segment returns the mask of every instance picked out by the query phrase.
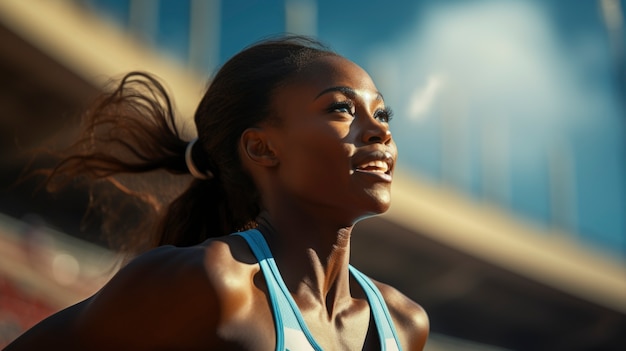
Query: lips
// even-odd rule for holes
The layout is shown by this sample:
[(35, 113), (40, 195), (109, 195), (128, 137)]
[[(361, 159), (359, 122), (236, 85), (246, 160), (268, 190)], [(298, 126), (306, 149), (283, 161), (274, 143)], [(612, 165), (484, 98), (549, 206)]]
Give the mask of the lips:
[(387, 151), (377, 150), (377, 151), (356, 155), (353, 170), (356, 172), (363, 174), (367, 174), (379, 177), (386, 181), (391, 181), (391, 172), (393, 168), (393, 155)]
[(390, 165), (387, 163), (383, 161), (378, 160), (376, 161), (371, 161), (366, 164), (360, 165), (356, 167), (356, 170), (363, 171), (382, 173), (386, 173), (389, 171)]

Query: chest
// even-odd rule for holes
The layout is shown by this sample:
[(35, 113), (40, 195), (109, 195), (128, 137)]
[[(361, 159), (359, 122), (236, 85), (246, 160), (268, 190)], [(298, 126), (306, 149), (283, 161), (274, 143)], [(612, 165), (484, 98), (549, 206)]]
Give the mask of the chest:
[(397, 336), (383, 297), (371, 280), (353, 267), (348, 267), (355, 290), (362, 292), (360, 298), (353, 299), (339, 311), (329, 311), (323, 301), (317, 303), (309, 303), (305, 306), (297, 302), (286, 287), (275, 261), (262, 235), (258, 231), (252, 230), (238, 234), (245, 238), (258, 261), (258, 265), (253, 280), (255, 289), (253, 303), (247, 311), (248, 321), (262, 320), (265, 326), (254, 323), (253, 327), (263, 331), (263, 340), (272, 345), (262, 349), (291, 350), (359, 350), (367, 349), (398, 350)]
[(277, 343), (283, 344), (283, 350), (302, 351), (314, 351), (310, 338), (323, 350), (380, 350), (380, 342), (376, 328), (369, 314), (369, 309), (360, 312), (335, 322), (322, 321), (314, 317), (316, 313), (303, 313), (304, 319), (308, 329), (308, 337), (302, 330), (289, 328), (283, 325), (281, 333), (277, 332), (276, 320), (266, 300), (260, 298), (251, 307), (247, 318), (243, 313), (238, 321), (234, 319), (223, 324), (217, 329), (217, 337), (223, 349), (236, 350), (276, 350)]

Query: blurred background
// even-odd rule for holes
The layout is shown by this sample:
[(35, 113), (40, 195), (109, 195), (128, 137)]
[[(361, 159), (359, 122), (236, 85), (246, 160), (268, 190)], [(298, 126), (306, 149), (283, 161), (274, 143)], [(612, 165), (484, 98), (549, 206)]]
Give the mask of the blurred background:
[(626, 69), (623, 0), (390, 0), (384, 1), (330, 0), (55, 0), (0, 0), (0, 347), (44, 317), (95, 292), (116, 269), (115, 255), (100, 239), (98, 222), (85, 224), (83, 217), (90, 195), (83, 189), (69, 189), (55, 195), (35, 191), (38, 179), (15, 183), (28, 160), (21, 151), (71, 127), (75, 117), (109, 80), (132, 70), (146, 70), (162, 78), (172, 93), (182, 122), (189, 121), (211, 75), (232, 55), (260, 39), (287, 32), (314, 36), (369, 71), (395, 113), (391, 128), (401, 153), (392, 209), (383, 216), (359, 223), (353, 242), (353, 264), (371, 276), (395, 286), (422, 305), (430, 315), (432, 333), (426, 350), (623, 350), (626, 344)]

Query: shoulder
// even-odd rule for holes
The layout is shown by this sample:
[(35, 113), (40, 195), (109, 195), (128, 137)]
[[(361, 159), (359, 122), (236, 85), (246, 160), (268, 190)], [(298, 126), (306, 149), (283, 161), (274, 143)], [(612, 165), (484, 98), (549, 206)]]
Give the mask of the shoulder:
[(209, 328), (214, 321), (203, 316), (211, 316), (216, 308), (212, 286), (205, 277), (203, 261), (204, 253), (202, 247), (178, 248), (171, 246), (163, 246), (147, 252), (135, 258), (126, 265), (95, 295), (89, 299), (77, 321), (78, 329), (75, 333), (80, 336), (86, 348), (102, 347), (111, 348), (126, 347), (139, 350), (159, 346), (172, 345), (185, 339), (191, 344), (208, 342), (187, 327), (190, 320)]
[[(209, 240), (199, 245), (191, 247), (184, 247), (164, 246), (156, 248), (137, 257), (120, 270), (109, 284), (118, 284), (131, 285), (138, 289), (162, 288), (159, 293), (167, 292), (180, 293), (195, 291), (213, 290), (213, 285), (220, 285), (224, 279), (223, 274), (232, 274), (231, 270), (240, 271), (247, 263), (246, 247), (241, 245), (234, 237), (223, 237)], [(187, 289), (176, 289), (182, 284)], [(254, 263), (252, 258), (249, 263)]]
[(396, 289), (386, 284), (375, 281), (374, 282), (383, 296), (402, 342), (405, 350), (422, 350), (426, 342), (429, 331), (429, 320), (426, 311), (418, 304), (406, 296)]
[(93, 342), (94, 333), (105, 338), (102, 342), (113, 346), (116, 339), (126, 347), (137, 349), (156, 347), (194, 349), (200, 345), (215, 345), (218, 341), (214, 332), (226, 313), (234, 312), (223, 308), (224, 304), (233, 305), (232, 299), (246, 295), (246, 285), (232, 282), (251, 281), (240, 276), (236, 279), (232, 278), (244, 272), (235, 256), (240, 249), (238, 243), (230, 239), (218, 238), (193, 247), (180, 248), (171, 246), (165, 246), (154, 249), (135, 258), (119, 271), (104, 288), (88, 301), (79, 321), (83, 334)]
[(18, 338), (8, 349), (15, 350), (52, 349), (75, 350), (100, 350), (123, 349), (141, 350), (160, 349), (181, 349), (190, 350), (209, 347), (219, 344), (214, 335), (210, 332), (216, 324), (216, 313), (219, 309), (214, 286), (207, 274), (206, 257), (212, 244), (203, 247), (179, 248), (168, 246), (157, 248), (139, 256), (123, 267), (98, 293), (84, 301), (51, 316), (35, 326)]
[(207, 249), (200, 247), (191, 247), (181, 248), (170, 246), (162, 246), (147, 252), (135, 258), (122, 268), (100, 292), (94, 296), (94, 301), (111, 297), (119, 301), (139, 299), (132, 302), (148, 303), (165, 297), (174, 298), (180, 295), (193, 295), (196, 290), (204, 293), (211, 290), (210, 282), (206, 278), (206, 267), (204, 263)]
[[(245, 286), (240, 284), (234, 284), (235, 280), (240, 281), (250, 281), (245, 279), (232, 279), (241, 276), (248, 268), (247, 259), (245, 247), (233, 237), (224, 237), (208, 240), (200, 245), (189, 247), (162, 246), (140, 255), (119, 271), (109, 284), (111, 289), (123, 286), (126, 296), (134, 292), (141, 296), (141, 303), (153, 303), (161, 305), (166, 301), (189, 302), (206, 304), (220, 302), (215, 298)], [(107, 293), (104, 289), (101, 293)]]

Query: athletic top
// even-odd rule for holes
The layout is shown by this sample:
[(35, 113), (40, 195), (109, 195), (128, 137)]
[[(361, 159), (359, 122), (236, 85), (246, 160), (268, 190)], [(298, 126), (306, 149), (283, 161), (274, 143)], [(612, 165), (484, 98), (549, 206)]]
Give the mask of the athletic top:
[[(234, 233), (243, 237), (247, 242), (258, 261), (267, 285), (276, 328), (276, 351), (322, 351), (321, 347), (317, 344), (305, 323), (297, 305), (293, 299), (282, 278), (274, 259), (262, 234), (256, 228), (244, 232)], [(350, 265), (349, 270), (365, 292), (367, 297), (379, 337), (381, 350), (397, 351), (401, 350), (396, 331), (386, 305), (382, 296), (377, 288), (370, 279)]]

